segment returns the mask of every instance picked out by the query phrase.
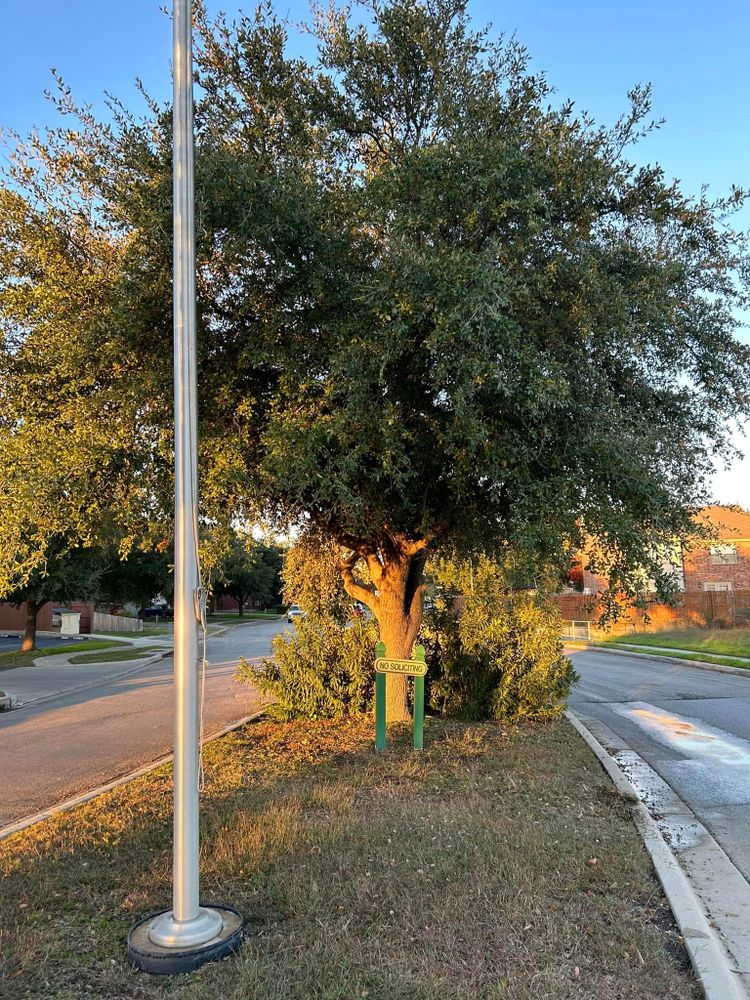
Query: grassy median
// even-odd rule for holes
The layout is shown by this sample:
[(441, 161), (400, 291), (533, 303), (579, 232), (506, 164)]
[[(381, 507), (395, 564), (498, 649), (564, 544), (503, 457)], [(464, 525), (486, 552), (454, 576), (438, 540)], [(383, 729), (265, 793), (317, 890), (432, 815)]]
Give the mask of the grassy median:
[(134, 660), (146, 658), (163, 649), (161, 646), (140, 646), (128, 649), (99, 653), (84, 653), (69, 657), (70, 664), (82, 664), (116, 662)]
[[(699, 652), (684, 652), (678, 649), (656, 649), (640, 643), (644, 647), (641, 651), (649, 656), (664, 657), (671, 659), (685, 660), (689, 663), (694, 662), (736, 667), (750, 669), (750, 661), (746, 662), (729, 657), (716, 656), (711, 654)], [(606, 643), (593, 643), (594, 648), (610, 649), (638, 655), (640, 651), (627, 645), (608, 642)]]
[(603, 641), (608, 644), (626, 643), (632, 645), (656, 646), (727, 656), (750, 657), (750, 628), (738, 628), (716, 629), (704, 628), (702, 629), (676, 629), (647, 633), (637, 633), (614, 636)]
[(681, 941), (623, 801), (582, 742), (566, 723), (506, 729), (498, 725), (464, 725), (428, 720), (426, 751), (413, 752), (403, 731), (383, 754), (374, 752), (372, 723), (254, 723), (206, 749), (206, 787), (203, 798), (203, 898), (236, 904), (248, 918), (248, 936), (241, 955), (187, 977), (160, 979), (132, 971), (124, 961), (127, 930), (136, 917), (170, 903), (170, 775), (167, 767), (1, 843), (0, 972), (4, 997), (226, 1000), (434, 1000), (574, 998), (578, 1000), (658, 1000), (699, 997)]
[(82, 651), (100, 650), (117, 648), (122, 650), (123, 644), (114, 640), (83, 640), (72, 643), (45, 647), (29, 652), (14, 651), (0, 654), (0, 671), (18, 667), (35, 666), (35, 660), (50, 656), (75, 652), (84, 655)]

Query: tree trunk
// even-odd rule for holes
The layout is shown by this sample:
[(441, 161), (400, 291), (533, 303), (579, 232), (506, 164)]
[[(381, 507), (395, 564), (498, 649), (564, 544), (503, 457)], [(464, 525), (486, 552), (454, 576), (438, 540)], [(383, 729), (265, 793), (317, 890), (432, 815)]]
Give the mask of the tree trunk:
[(238, 597), (237, 601), (238, 605), (238, 617), (244, 617), (244, 599)]
[(35, 600), (27, 600), (26, 605), (26, 617), (25, 628), (22, 642), (21, 651), (26, 652), (32, 651), (36, 649), (37, 614), (43, 605)]
[[(389, 594), (385, 601), (381, 598), (378, 618), (380, 638), (386, 647), (386, 657), (390, 659), (411, 659), (415, 640), (421, 623), (421, 607), (418, 620), (413, 620), (403, 612), (405, 592)], [(388, 722), (406, 721), (411, 718), (407, 699), (408, 683), (407, 677), (389, 673), (386, 677), (386, 717)]]
[[(345, 589), (350, 596), (367, 604), (378, 619), (381, 641), (385, 643), (387, 659), (411, 659), (422, 618), (423, 572), (426, 555), (424, 541), (410, 541), (402, 536), (392, 536), (375, 550), (363, 549), (356, 553), (341, 567)], [(388, 722), (407, 721), (411, 718), (407, 699), (407, 676), (388, 674), (386, 682), (386, 716)], [(353, 568), (360, 557), (365, 557), (373, 584), (368, 586), (354, 579)]]

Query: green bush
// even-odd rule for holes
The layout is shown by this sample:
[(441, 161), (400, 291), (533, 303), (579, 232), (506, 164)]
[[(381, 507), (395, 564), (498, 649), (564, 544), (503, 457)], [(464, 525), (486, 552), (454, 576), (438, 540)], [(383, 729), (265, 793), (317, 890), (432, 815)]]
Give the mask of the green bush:
[(264, 660), (259, 670), (241, 662), (238, 678), (258, 686), (275, 700), (268, 712), (285, 719), (305, 718), (310, 719), (335, 718), (367, 711), (371, 706), (374, 693), (374, 648), (377, 641), (377, 626), (364, 618), (352, 620), (352, 601), (344, 592), (339, 566), (340, 550), (338, 546), (312, 533), (305, 534), (287, 551), (282, 572), (284, 602), (299, 604), (307, 617), (295, 619), (294, 627), (279, 633), (273, 640), (273, 659)]
[(459, 615), (453, 611), (449, 601), (438, 599), (425, 617), (424, 640), (427, 650), (430, 706), (443, 714), (470, 720), (493, 718), (514, 721), (525, 719), (547, 719), (558, 715), (577, 676), (571, 663), (563, 654), (558, 613), (536, 595), (525, 593), (509, 596), (491, 592), (469, 595)]
[(275, 700), (268, 710), (278, 718), (288, 719), (305, 718), (310, 719), (337, 718), (366, 711), (371, 707), (374, 690), (374, 647), (377, 640), (377, 630), (372, 622), (356, 621), (350, 625), (341, 625), (331, 618), (297, 619), (294, 629), (279, 633), (273, 640), (274, 660), (264, 660), (259, 671), (243, 661), (238, 670), (238, 675), (250, 683), (254, 683)]

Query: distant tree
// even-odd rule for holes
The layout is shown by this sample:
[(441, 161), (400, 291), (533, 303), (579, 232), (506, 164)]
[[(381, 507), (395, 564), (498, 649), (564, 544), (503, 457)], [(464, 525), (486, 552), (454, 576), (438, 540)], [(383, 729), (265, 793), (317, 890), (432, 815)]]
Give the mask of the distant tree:
[(228, 552), (218, 571), (217, 578), (214, 588), (216, 594), (228, 594), (238, 602), (238, 616), (243, 617), (245, 604), (250, 600), (261, 603), (270, 603), (279, 592), (282, 556), (280, 547), (253, 539), (250, 534), (238, 534), (231, 540)]
[(157, 595), (171, 594), (173, 590), (173, 557), (169, 548), (164, 543), (162, 547), (146, 550), (134, 549), (124, 559), (120, 559), (114, 552), (101, 581), (101, 596), (113, 604), (119, 605), (133, 601), (141, 611), (150, 604)]
[(46, 552), (46, 563), (33, 571), (22, 586), (5, 594), (5, 600), (17, 606), (26, 605), (26, 620), (21, 650), (26, 652), (36, 649), (37, 620), (39, 612), (50, 602), (62, 603), (74, 600), (94, 600), (99, 596), (102, 580), (107, 568), (107, 555), (102, 549), (71, 547), (66, 539), (59, 539), (50, 543)]

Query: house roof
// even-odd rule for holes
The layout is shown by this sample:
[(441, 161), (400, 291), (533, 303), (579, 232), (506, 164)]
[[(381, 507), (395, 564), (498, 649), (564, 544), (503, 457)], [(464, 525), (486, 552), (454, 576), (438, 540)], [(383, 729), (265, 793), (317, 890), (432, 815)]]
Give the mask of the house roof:
[(750, 514), (740, 508), (734, 509), (721, 505), (710, 505), (701, 509), (696, 519), (704, 523), (707, 522), (717, 529), (720, 538), (728, 540), (750, 539)]

